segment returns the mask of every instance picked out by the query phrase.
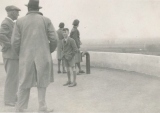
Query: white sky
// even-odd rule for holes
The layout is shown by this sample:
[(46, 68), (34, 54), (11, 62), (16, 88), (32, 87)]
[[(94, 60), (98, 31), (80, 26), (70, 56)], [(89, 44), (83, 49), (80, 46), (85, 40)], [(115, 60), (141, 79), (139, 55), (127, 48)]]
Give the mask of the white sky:
[[(44, 7), (40, 10), (44, 15), (45, 16), (50, 18), (56, 29), (58, 29), (58, 26), (60, 22), (64, 22), (65, 23), (65, 27), (72, 28), (72, 22), (75, 18), (80, 20), (80, 24), (79, 29), (81, 34), (81, 38), (82, 42), (91, 41), (91, 43), (97, 41), (101, 40), (101, 41), (109, 39), (117, 40), (119, 41), (124, 40), (137, 39), (135, 40), (147, 39), (151, 39), (160, 38), (160, 0), (40, 0), (40, 6)], [(27, 9), (25, 5), (23, 4), (27, 4), (29, 0), (1, 0), (0, 5), (0, 21), (1, 21), (5, 18), (6, 14), (5, 10), (4, 10), (7, 5), (15, 5), (23, 10), (20, 13), (20, 17), (25, 15), (27, 13)]]

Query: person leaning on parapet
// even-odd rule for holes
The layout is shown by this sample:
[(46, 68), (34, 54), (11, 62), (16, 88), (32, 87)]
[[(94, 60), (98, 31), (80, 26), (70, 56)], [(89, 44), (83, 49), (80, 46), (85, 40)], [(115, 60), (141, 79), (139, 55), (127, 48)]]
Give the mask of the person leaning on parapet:
[(61, 63), (62, 60), (62, 63), (63, 73), (67, 73), (66, 72), (64, 64), (64, 59), (62, 59), (62, 51), (60, 47), (61, 47), (62, 43), (62, 39), (64, 39), (62, 32), (64, 27), (64, 23), (62, 21), (59, 25), (59, 29), (57, 31), (59, 41), (58, 39), (57, 53), (58, 65), (58, 73), (61, 73), (60, 67)]
[(17, 100), (17, 95), (16, 95), (18, 88), (18, 69), (19, 65), (18, 56), (11, 46), (11, 39), (12, 33), (14, 26), (14, 20), (16, 20), (18, 18), (20, 9), (15, 6), (11, 5), (12, 6), (8, 6), (4, 9), (7, 11), (7, 15), (8, 15), (3, 21), (1, 25), (0, 32), (0, 43), (2, 46), (2, 53), (4, 65), (7, 76), (6, 77), (4, 92), (4, 101), (5, 105), (10, 106), (15, 106), (15, 104)]
[[(61, 47), (63, 51), (63, 56), (65, 65), (67, 69), (67, 71), (68, 81), (63, 85), (65, 86), (69, 85), (69, 87), (73, 87), (77, 85), (76, 80), (76, 76), (75, 65), (75, 61), (74, 57), (76, 53), (78, 50), (75, 42), (74, 39), (73, 39), (68, 36), (69, 32), (69, 29), (68, 28), (64, 28), (63, 30), (63, 34), (64, 38), (62, 41), (62, 47)], [(71, 68), (73, 75), (73, 82), (71, 82), (71, 75), (70, 68)]]
[(40, 7), (39, 6), (39, 1), (37, 0), (30, 0), (27, 6), (28, 7), (28, 11), (27, 15), (17, 20), (16, 24), (15, 25), (12, 37), (12, 44), (15, 50), (19, 56), (19, 80), (20, 80), (18, 92), (18, 101), (16, 107), (16, 111), (19, 112), (23, 112), (28, 106), (29, 97), (30, 93), (30, 89), (33, 87), (37, 87), (38, 90), (39, 112), (50, 112), (54, 111), (52, 109), (48, 109), (45, 100), (46, 90), (51, 81), (52, 83), (53, 81), (53, 64), (51, 54), (56, 49), (57, 45), (57, 39), (58, 37), (50, 19), (43, 16), (41, 12), (39, 12)]
[[(77, 29), (79, 25), (79, 20), (76, 19), (74, 20), (72, 26), (73, 24), (73, 28), (70, 34), (70, 37), (74, 39), (79, 50), (80, 48), (81, 43), (80, 38), (80, 34), (78, 29)], [(77, 74), (79, 75), (81, 73), (85, 73), (81, 68), (80, 62), (82, 61), (80, 50), (76, 53), (75, 58), (75, 62), (78, 67), (79, 71)]]

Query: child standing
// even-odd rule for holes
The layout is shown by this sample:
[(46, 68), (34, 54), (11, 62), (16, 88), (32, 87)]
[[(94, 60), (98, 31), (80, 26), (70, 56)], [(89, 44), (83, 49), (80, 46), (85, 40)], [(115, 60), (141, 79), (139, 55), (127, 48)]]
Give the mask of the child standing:
[(64, 23), (62, 21), (59, 25), (59, 29), (57, 31), (58, 37), (59, 41), (58, 39), (57, 52), (58, 66), (58, 73), (61, 73), (60, 67), (61, 63), (62, 60), (62, 63), (63, 73), (67, 73), (66, 72), (64, 64), (64, 60), (62, 58), (62, 48), (61, 50), (62, 43), (62, 39), (64, 39), (62, 32), (64, 27)]
[[(64, 28), (63, 30), (63, 34), (64, 38), (62, 41), (62, 45), (63, 55), (65, 66), (67, 70), (68, 81), (63, 85), (65, 86), (69, 85), (69, 87), (73, 87), (77, 85), (76, 80), (76, 76), (75, 63), (75, 59), (74, 57), (76, 53), (78, 50), (75, 42), (74, 39), (73, 39), (68, 36), (69, 34), (69, 30), (68, 28)], [(73, 73), (73, 82), (71, 82), (71, 76), (70, 67)]]

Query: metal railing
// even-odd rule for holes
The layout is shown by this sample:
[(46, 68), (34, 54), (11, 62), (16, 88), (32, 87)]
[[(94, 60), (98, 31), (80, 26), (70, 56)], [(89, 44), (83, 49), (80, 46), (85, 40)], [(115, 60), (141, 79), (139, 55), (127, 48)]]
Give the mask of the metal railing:
[(90, 56), (89, 52), (85, 51), (87, 52), (81, 52), (82, 56), (82, 57), (86, 56), (86, 74), (90, 74)]

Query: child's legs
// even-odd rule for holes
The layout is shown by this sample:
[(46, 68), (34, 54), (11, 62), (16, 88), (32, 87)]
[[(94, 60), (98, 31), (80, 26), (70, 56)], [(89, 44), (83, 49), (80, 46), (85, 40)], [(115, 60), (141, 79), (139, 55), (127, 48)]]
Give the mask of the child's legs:
[(75, 66), (72, 66), (71, 68), (72, 72), (76, 71)]
[(68, 64), (71, 69), (71, 70), (73, 74), (73, 83), (76, 83), (76, 75), (75, 62), (74, 58), (72, 58), (69, 62), (68, 60)]
[(71, 76), (69, 63), (65, 58), (64, 60), (64, 64), (67, 70), (68, 83), (69, 82), (71, 81)]
[(65, 62), (63, 58), (62, 60), (62, 64), (63, 72), (65, 72)]
[(60, 69), (61, 59), (58, 59), (58, 71), (60, 71)]
[(77, 65), (78, 68), (80, 72), (81, 70), (80, 62), (75, 64)]
[(72, 66), (71, 68), (73, 75), (73, 83), (76, 83), (76, 71), (75, 66)]
[(71, 80), (71, 76), (70, 69), (69, 67), (66, 67), (67, 71), (68, 82), (72, 81)]

